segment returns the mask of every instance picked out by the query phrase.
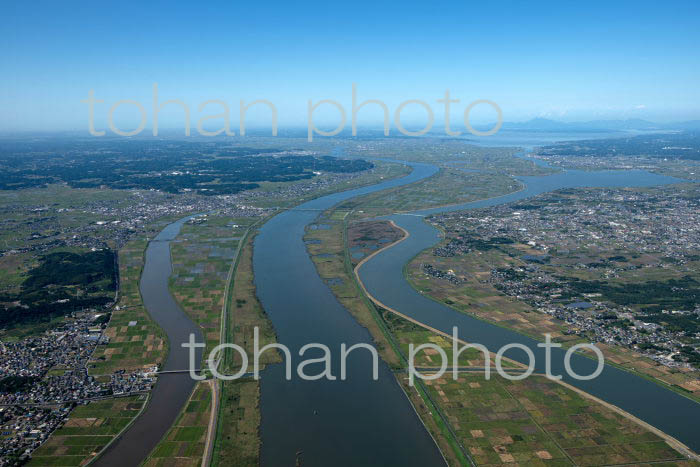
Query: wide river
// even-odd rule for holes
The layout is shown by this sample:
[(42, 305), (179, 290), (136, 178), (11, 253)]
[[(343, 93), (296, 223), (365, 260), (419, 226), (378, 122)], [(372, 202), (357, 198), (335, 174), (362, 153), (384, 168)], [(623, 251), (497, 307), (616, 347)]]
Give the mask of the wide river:
[[(183, 311), (169, 292), (168, 281), (172, 271), (170, 251), (170, 242), (175, 239), (184, 223), (194, 216), (189, 216), (166, 226), (149, 244), (145, 254), (145, 261), (140, 282), (140, 292), (147, 311), (167, 335), (169, 344), (169, 354), (161, 371), (183, 370), (188, 368), (189, 358), (187, 349), (182, 348), (180, 344), (189, 340), (190, 333), (194, 334), (197, 342), (203, 342), (203, 336), (199, 328)], [(196, 383), (187, 373), (161, 374), (151, 394), (148, 404), (140, 415), (119, 438), (114, 441), (95, 461), (93, 465), (115, 467), (140, 465), (167, 432), (186, 403)], [(201, 360), (201, 349), (197, 353), (196, 363)]]
[[(411, 465), (420, 466), (444, 464), (444, 459), (387, 366), (380, 361), (378, 381), (372, 381), (370, 352), (356, 349), (347, 360), (347, 381), (304, 381), (296, 375), (297, 363), (319, 355), (309, 350), (301, 358), (298, 351), (307, 343), (323, 343), (331, 349), (333, 374), (339, 376), (339, 346), (373, 342), (368, 332), (344, 309), (318, 275), (303, 242), (304, 228), (315, 220), (320, 211), (357, 196), (418, 181), (437, 173), (437, 166), (411, 162), (412, 173), (399, 179), (322, 197), (277, 215), (264, 225), (255, 240), (254, 257), (255, 281), (259, 298), (277, 333), (278, 341), (292, 350), (292, 378), (286, 381), (284, 364), (269, 365), (262, 373), (261, 394), (261, 464), (268, 466), (290, 466), (299, 455), (304, 466)], [(402, 268), (414, 255), (439, 241), (438, 231), (423, 221), (425, 215), (451, 210), (476, 208), (514, 201), (559, 188), (587, 186), (644, 186), (671, 183), (677, 180), (640, 171), (580, 173), (571, 171), (545, 177), (520, 177), (527, 186), (526, 190), (486, 201), (389, 217), (412, 234), (408, 239), (374, 257), (359, 270), (368, 291), (389, 306), (447, 333), (456, 325), (462, 338), (494, 348), (516, 341), (532, 348), (537, 358), (538, 371), (544, 361), (533, 340), (450, 309), (417, 293), (403, 278)], [(663, 430), (698, 451), (700, 444), (696, 421), (700, 419), (700, 404), (626, 372), (608, 366), (596, 381), (566, 381), (620, 407)], [(178, 306), (168, 291), (168, 278), (171, 273), (169, 242), (175, 238), (186, 218), (167, 226), (148, 246), (140, 287), (146, 309), (169, 337), (170, 347), (164, 370), (181, 370), (187, 367), (187, 355), (180, 345), (193, 332), (202, 343), (201, 333)], [(185, 374), (161, 376), (143, 413), (96, 462), (99, 466), (139, 465), (167, 431), (186, 402), (195, 383)], [(580, 356), (572, 360), (573, 368), (583, 375), (592, 372), (594, 362)], [(555, 373), (561, 370), (561, 354), (556, 354), (552, 365)], [(321, 366), (308, 365), (305, 374), (318, 374)], [(522, 359), (515, 351), (507, 356)]]
[[(381, 365), (379, 382), (370, 381), (369, 359), (359, 353), (350, 360), (347, 381), (302, 381), (294, 376), (290, 382), (284, 379), (284, 365), (273, 365), (263, 372), (261, 409), (262, 465), (289, 465), (298, 451), (303, 452), (303, 465), (435, 465), (443, 461), (388, 369)], [(317, 217), (318, 212), (355, 196), (415, 181), (433, 175), (438, 168), (425, 164), (411, 164), (413, 172), (404, 178), (317, 199), (279, 215), (264, 225), (255, 242), (254, 268), (259, 297), (278, 334), (279, 342), (289, 346), (298, 363), (297, 351), (306, 343), (324, 343), (337, 355), (340, 343), (369, 342), (371, 338), (338, 302), (318, 275), (303, 242), (304, 228)], [(385, 304), (431, 326), (449, 333), (457, 325), (461, 338), (496, 350), (507, 343), (520, 343), (532, 349), (536, 357), (536, 371), (544, 372), (544, 356), (535, 341), (515, 332), (484, 322), (433, 301), (416, 292), (404, 279), (402, 269), (416, 254), (440, 241), (439, 232), (424, 221), (424, 216), (441, 212), (483, 207), (506, 203), (565, 187), (594, 187), (649, 186), (675, 183), (679, 180), (642, 171), (614, 171), (594, 172), (567, 171), (558, 174), (540, 177), (518, 177), (527, 187), (519, 192), (488, 200), (388, 217), (410, 233), (409, 238), (366, 262), (359, 272), (369, 292)], [(700, 448), (700, 438), (697, 423), (700, 418), (700, 404), (631, 373), (606, 365), (602, 374), (593, 381), (578, 381), (565, 376), (565, 381), (618, 406), (670, 434), (694, 449)], [(595, 370), (596, 362), (585, 357), (573, 356), (571, 365), (576, 374), (589, 375)], [(563, 352), (553, 351), (553, 374), (563, 373)], [(505, 354), (522, 362), (523, 352), (516, 350)], [(337, 377), (338, 363), (334, 358), (333, 367)]]
[[(575, 170), (568, 170), (554, 175), (517, 178), (526, 185), (524, 190), (495, 198), (457, 205), (386, 216), (411, 234), (407, 239), (381, 252), (362, 265), (358, 272), (369, 293), (384, 304), (436, 329), (451, 334), (456, 325), (461, 340), (481, 344), (495, 352), (506, 344), (516, 343), (524, 345), (531, 349), (535, 357), (535, 371), (543, 373), (545, 369), (544, 349), (536, 347), (537, 341), (517, 333), (462, 313), (429, 298), (416, 291), (406, 280), (403, 274), (403, 267), (420, 252), (435, 245), (441, 239), (439, 231), (424, 221), (424, 216), (446, 212), (489, 207), (516, 201), (561, 188), (604, 187), (640, 187), (674, 183), (680, 180), (637, 170), (588, 172)], [(697, 424), (700, 419), (700, 405), (692, 400), (629, 372), (607, 365), (596, 379), (584, 381), (569, 377), (564, 369), (564, 352), (555, 348), (552, 352), (552, 375), (563, 375), (564, 381), (619, 407), (676, 438), (694, 450), (700, 449), (700, 431)], [(597, 362), (575, 354), (571, 360), (571, 367), (577, 375), (591, 375), (595, 370)], [(518, 361), (528, 363), (524, 350), (515, 349), (504, 354)]]
[[(264, 225), (255, 239), (254, 254), (254, 270), (258, 296), (277, 333), (278, 341), (289, 348), (294, 359), (291, 380), (286, 380), (284, 364), (271, 365), (262, 372), (261, 391), (261, 464), (267, 466), (294, 466), (297, 452), (301, 452), (302, 466), (345, 466), (378, 465), (414, 466), (445, 465), (441, 454), (386, 364), (380, 361), (378, 382), (372, 380), (372, 367), (369, 351), (355, 350), (348, 359), (347, 381), (305, 381), (295, 375), (298, 362), (315, 356), (310, 352), (299, 358), (299, 349), (307, 343), (321, 343), (332, 350), (334, 375), (338, 373), (340, 344), (372, 343), (371, 336), (336, 299), (317, 273), (303, 241), (304, 229), (324, 210), (352, 197), (391, 187), (414, 182), (435, 173), (436, 167), (418, 164), (408, 176), (378, 184), (318, 198), (274, 217)], [(306, 374), (318, 374), (318, 368), (308, 367)]]

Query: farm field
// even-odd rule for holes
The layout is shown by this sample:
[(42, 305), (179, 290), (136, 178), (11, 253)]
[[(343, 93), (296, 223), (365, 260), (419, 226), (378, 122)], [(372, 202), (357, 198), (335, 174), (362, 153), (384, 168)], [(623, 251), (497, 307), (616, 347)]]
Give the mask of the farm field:
[(89, 229), (99, 239), (101, 233), (108, 234), (108, 227), (96, 228), (94, 224), (98, 221), (109, 223), (119, 219), (110, 213), (99, 214), (99, 208), (108, 204), (111, 209), (124, 208), (137, 201), (137, 195), (127, 191), (104, 189), (78, 189), (60, 185), (49, 185), (45, 188), (34, 188), (19, 190), (0, 190), (0, 212), (3, 220), (0, 226), (0, 249), (13, 249), (28, 248), (44, 244), (48, 241), (67, 240), (77, 231)]
[(138, 414), (146, 400), (144, 395), (95, 401), (76, 407), (64, 425), (53, 433), (49, 439), (33, 453), (29, 466), (78, 466), (83, 465), (91, 459), (113, 439)]
[(481, 375), (467, 374), (454, 381), (450, 378), (426, 381), (431, 397), (436, 400), (448, 418), (460, 441), (479, 465), (525, 464), (530, 465), (572, 465), (591, 466), (669, 461), (680, 461), (684, 465), (683, 457), (660, 438), (639, 425), (603, 406), (582, 396), (576, 392), (540, 376), (534, 376), (521, 381), (510, 381), (495, 375), (488, 381)]
[(508, 172), (512, 174), (527, 175), (551, 172), (529, 161), (513, 156), (521, 149), (510, 147), (483, 147), (475, 145), (465, 145), (462, 141), (427, 137), (418, 139), (373, 140), (369, 142), (358, 142), (354, 144), (350, 144), (343, 150), (347, 154), (362, 157), (381, 157), (398, 161), (425, 162), (441, 166), (456, 165), (462, 165), (477, 169)]
[(165, 437), (155, 448), (143, 465), (145, 467), (168, 466), (174, 465), (195, 467), (200, 465), (204, 454), (206, 437), (212, 405), (212, 393), (210, 384), (206, 382), (199, 382), (195, 388), (187, 404)]
[(162, 331), (152, 319), (142, 304), (139, 288), (139, 282), (144, 260), (144, 253), (147, 243), (145, 239), (136, 239), (127, 243), (119, 252), (120, 291), (118, 304), (112, 312), (110, 322), (105, 332), (110, 344), (98, 346), (91, 360), (89, 370), (92, 375), (110, 374), (121, 369), (129, 370), (152, 367), (162, 362), (167, 354), (167, 341)]
[(229, 272), (237, 253), (238, 246), (249, 225), (255, 222), (258, 218), (232, 218), (214, 213), (197, 217), (183, 225), (179, 235), (171, 244), (173, 272), (170, 278), (170, 288), (171, 292), (184, 311), (201, 327), (207, 345), (205, 356), (219, 343), (222, 310)]

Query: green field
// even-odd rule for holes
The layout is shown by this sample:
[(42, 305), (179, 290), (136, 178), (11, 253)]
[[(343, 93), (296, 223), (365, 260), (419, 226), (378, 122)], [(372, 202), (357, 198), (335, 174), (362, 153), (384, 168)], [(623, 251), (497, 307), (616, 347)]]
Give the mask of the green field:
[(682, 459), (684, 458), (660, 438), (634, 422), (544, 377), (534, 376), (521, 381), (508, 381), (497, 375), (486, 381), (482, 375), (461, 375), (458, 381), (447, 378), (426, 382), (432, 399), (437, 401), (462, 443), (479, 466), (514, 463), (532, 465), (575, 465), (588, 466), (641, 463)]
[(86, 405), (78, 406), (72, 413), (64, 425), (53, 433), (49, 439), (32, 454), (32, 459), (29, 464), (33, 466), (77, 466), (82, 465), (97, 454), (104, 447), (122, 430), (131, 422), (132, 418), (138, 414), (146, 400), (146, 396), (132, 396), (123, 398), (117, 398), (91, 402)]
[(510, 171), (522, 175), (529, 175), (535, 173), (541, 173), (543, 170), (530, 161), (512, 157), (520, 149), (508, 147), (500, 148), (471, 145), (462, 140), (424, 137), (422, 138), (390, 139), (379, 139), (355, 142), (348, 142), (343, 151), (347, 154), (362, 157), (382, 157), (399, 161), (424, 162), (440, 165), (453, 164), (468, 164), (471, 168), (494, 170)]
[[(94, 375), (109, 374), (120, 369), (135, 369), (152, 366), (163, 361), (167, 353), (167, 341), (163, 332), (152, 319), (142, 304), (139, 288), (139, 281), (144, 261), (143, 257), (147, 242), (143, 240), (132, 240), (119, 251), (120, 289), (118, 308), (113, 311), (105, 334), (109, 339), (109, 344), (98, 346), (93, 355), (90, 365), (90, 373)], [(131, 321), (137, 322), (135, 326), (128, 326)]]
[(259, 449), (260, 445), (259, 432), (260, 417), (259, 404), (259, 381), (240, 379), (232, 381), (223, 382), (223, 387), (214, 453), (212, 462), (212, 466), (220, 466), (251, 467), (259, 465)]
[[(60, 185), (49, 185), (48, 187), (8, 191), (0, 189), (0, 211), (2, 218), (0, 225), (0, 249), (22, 248), (42, 244), (50, 240), (59, 240), (68, 238), (74, 234), (77, 229), (99, 221), (109, 222), (119, 220), (114, 217), (98, 213), (95, 207), (106, 203), (113, 207), (125, 207), (132, 203), (137, 202), (132, 193), (127, 191), (102, 189), (75, 189)], [(98, 236), (108, 229), (95, 229), (94, 234)]]
[(424, 208), (463, 203), (497, 196), (519, 190), (522, 186), (519, 182), (506, 174), (497, 173), (468, 172), (455, 168), (442, 168), (438, 173), (422, 181), (406, 186), (385, 190), (354, 199), (344, 203), (344, 209), (354, 209), (353, 218), (364, 218), (404, 211), (410, 211)]
[(208, 382), (200, 382), (196, 387), (186, 406), (164, 438), (155, 448), (144, 463), (144, 467), (167, 466), (175, 465), (180, 466), (197, 466), (201, 465), (205, 447), (206, 435), (210, 417), (212, 400), (211, 388)]
[[(311, 180), (304, 180), (292, 182), (261, 182), (259, 187), (252, 191), (251, 204), (261, 207), (279, 207), (286, 208), (298, 205), (307, 200), (340, 191), (348, 190), (362, 186), (375, 184), (382, 181), (406, 175), (411, 172), (410, 168), (402, 164), (380, 161), (373, 161), (375, 167), (364, 172), (360, 175), (346, 180), (336, 180), (337, 174), (322, 173)], [(289, 195), (291, 190), (296, 190), (294, 195)]]
[[(257, 298), (253, 272), (253, 245), (255, 232), (250, 232), (245, 239), (240, 240), (245, 242), (241, 249), (239, 257), (235, 266), (235, 272), (230, 286), (227, 306), (225, 342), (231, 342), (243, 347), (248, 355), (253, 355), (254, 329), (259, 328), (259, 348), (276, 341), (275, 332), (262, 307)], [(235, 352), (226, 353), (222, 366), (225, 370), (235, 372), (239, 370), (241, 363), (239, 354)], [(260, 358), (261, 365), (280, 362), (282, 357), (275, 351), (266, 351)], [(253, 363), (249, 361), (249, 365)]]
[[(253, 466), (258, 464), (260, 439), (258, 429), (260, 421), (259, 394), (259, 381), (244, 379), (246, 380), (223, 381), (212, 460), (213, 465)], [(230, 288), (225, 337), (226, 341), (235, 343), (243, 347), (250, 356), (253, 351), (253, 329), (258, 326), (260, 333), (260, 347), (276, 341), (274, 330), (257, 299), (252, 266), (254, 232), (246, 237), (237, 262), (233, 282)], [(241, 367), (238, 353), (227, 353), (222, 366), (226, 372), (235, 372)], [(282, 361), (280, 356), (276, 351), (267, 351), (261, 357), (261, 365)]]

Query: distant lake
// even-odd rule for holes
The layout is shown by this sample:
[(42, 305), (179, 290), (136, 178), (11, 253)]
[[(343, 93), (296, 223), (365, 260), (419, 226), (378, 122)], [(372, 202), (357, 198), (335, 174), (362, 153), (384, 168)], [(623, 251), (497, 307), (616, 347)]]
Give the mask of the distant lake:
[(530, 149), (534, 147), (552, 144), (563, 141), (615, 138), (634, 136), (640, 133), (613, 131), (606, 132), (592, 131), (581, 131), (577, 132), (565, 131), (557, 132), (547, 131), (517, 130), (507, 130), (501, 130), (494, 135), (490, 136), (476, 136), (469, 134), (466, 135), (470, 142), (481, 146), (492, 147), (504, 146), (513, 147), (520, 147)]

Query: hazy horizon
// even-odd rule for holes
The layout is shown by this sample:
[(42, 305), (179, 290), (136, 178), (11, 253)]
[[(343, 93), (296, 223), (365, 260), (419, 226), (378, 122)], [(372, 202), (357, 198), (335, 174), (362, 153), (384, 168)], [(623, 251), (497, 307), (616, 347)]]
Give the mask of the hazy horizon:
[[(267, 8), (261, 5), (208, 4), (195, 6), (126, 3), (107, 16), (88, 6), (46, 3), (7, 5), (3, 21), (5, 54), (0, 82), (0, 127), (4, 131), (87, 131), (87, 104), (81, 103), (93, 89), (96, 98), (106, 101), (95, 106), (95, 125), (104, 126), (109, 107), (120, 100), (136, 100), (145, 107), (150, 127), (153, 83), (159, 83), (159, 102), (178, 98), (190, 107), (193, 129), (200, 117), (222, 112), (213, 104), (198, 112), (198, 105), (213, 98), (227, 102), (233, 127), (238, 121), (239, 101), (269, 100), (277, 107), (280, 126), (306, 126), (307, 100), (334, 99), (350, 113), (352, 83), (357, 85), (357, 100), (379, 99), (386, 103), (392, 117), (401, 102), (418, 98), (430, 104), (437, 123), (442, 120), (445, 90), (461, 102), (452, 104), (451, 119), (456, 125), (462, 121), (462, 110), (472, 101), (488, 98), (502, 108), (504, 121), (518, 122), (540, 117), (568, 121), (639, 118), (660, 123), (700, 119), (699, 62), (696, 48), (700, 43), (699, 4), (689, 1), (668, 3), (636, 2), (524, 5), (512, 2), (495, 6), (438, 4), (422, 10), (414, 7), (396, 8), (370, 3), (355, 3), (351, 7), (320, 4), (297, 7), (288, 3)], [(115, 112), (115, 123), (122, 128), (135, 128), (140, 120), (136, 108), (125, 106)], [(410, 104), (402, 112), (403, 121), (414, 130), (425, 124), (425, 110)], [(338, 122), (337, 110), (327, 105), (316, 110), (316, 121), (331, 130)], [(181, 110), (169, 105), (160, 113), (161, 127), (181, 127)], [(359, 124), (381, 124), (382, 112), (373, 104), (358, 113)], [(265, 126), (270, 119), (266, 108), (252, 108), (246, 119), (251, 126)], [(475, 124), (494, 121), (495, 112), (481, 105), (471, 115)]]

